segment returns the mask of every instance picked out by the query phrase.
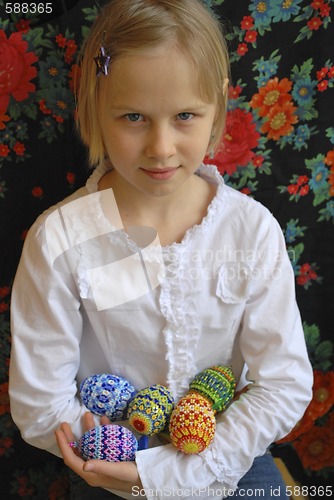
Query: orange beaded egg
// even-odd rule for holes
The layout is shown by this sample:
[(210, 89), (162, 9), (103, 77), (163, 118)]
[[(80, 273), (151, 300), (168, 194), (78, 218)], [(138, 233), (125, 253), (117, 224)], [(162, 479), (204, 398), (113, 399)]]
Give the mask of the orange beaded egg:
[(195, 393), (189, 393), (180, 400), (174, 409), (171, 416), (169, 427), (170, 437), (172, 442), (176, 448), (186, 454), (194, 454), (199, 453), (205, 449), (212, 441), (215, 433), (216, 423), (214, 413), (208, 400), (199, 394)]

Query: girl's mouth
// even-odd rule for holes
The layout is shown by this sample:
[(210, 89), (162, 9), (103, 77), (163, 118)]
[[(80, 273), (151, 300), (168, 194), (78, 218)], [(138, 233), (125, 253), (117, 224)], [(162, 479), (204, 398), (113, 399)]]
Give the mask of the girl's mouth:
[(158, 180), (168, 180), (173, 177), (176, 172), (178, 168), (179, 167), (173, 167), (171, 168), (151, 169), (147, 169), (141, 168), (142, 171), (148, 176), (153, 179)]

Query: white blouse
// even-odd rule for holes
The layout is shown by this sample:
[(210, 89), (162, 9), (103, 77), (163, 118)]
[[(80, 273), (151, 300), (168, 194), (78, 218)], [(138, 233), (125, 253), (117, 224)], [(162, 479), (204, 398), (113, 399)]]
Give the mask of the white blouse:
[[(159, 383), (169, 387), (176, 401), (187, 392), (189, 383), (198, 372), (216, 364), (231, 365), (240, 387), (250, 382), (250, 389), (218, 416), (215, 438), (206, 450), (197, 455), (184, 455), (171, 445), (159, 445), (137, 452), (136, 461), (146, 497), (162, 499), (173, 495), (179, 498), (221, 498), (234, 490), (241, 477), (249, 470), (255, 457), (262, 455), (270, 444), (287, 434), (303, 414), (312, 394), (312, 369), (308, 359), (300, 316), (295, 299), (293, 270), (287, 255), (284, 238), (277, 222), (266, 208), (259, 203), (227, 186), (214, 166), (202, 165), (196, 174), (217, 185), (217, 191), (202, 222), (188, 230), (182, 241), (162, 248), (164, 275), (158, 286), (132, 300), (112, 306), (98, 307), (83, 265), (66, 272), (51, 258), (50, 241), (56, 248), (59, 235), (47, 234), (48, 222), (57, 209), (98, 192), (98, 181), (110, 167), (101, 164), (93, 173), (83, 188), (39, 217), (28, 233), (14, 284), (12, 298), (12, 350), (10, 368), (10, 394), (12, 415), (26, 442), (60, 456), (53, 433), (63, 420), (69, 422), (77, 439), (83, 434), (82, 417), (86, 410), (78, 396), (78, 385), (87, 376), (99, 373), (117, 374), (125, 378), (138, 389)], [(92, 213), (87, 217), (75, 214), (72, 221), (74, 230), (90, 224), (93, 229), (101, 223), (101, 210), (94, 197), (89, 197)], [(106, 240), (102, 239), (96, 251), (105, 254)]]

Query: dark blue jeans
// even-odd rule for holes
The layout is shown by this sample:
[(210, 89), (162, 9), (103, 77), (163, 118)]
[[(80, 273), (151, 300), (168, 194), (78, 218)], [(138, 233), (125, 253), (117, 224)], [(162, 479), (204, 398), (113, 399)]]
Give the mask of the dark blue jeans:
[[(276, 465), (271, 455), (267, 452), (264, 456), (256, 458), (251, 468), (239, 482), (237, 491), (228, 497), (231, 500), (235, 499), (250, 500), (256, 499), (265, 500), (285, 500), (289, 497), (286, 494), (286, 486)], [(103, 489), (91, 487), (78, 476), (70, 470), (71, 496), (71, 500), (105, 500), (118, 499), (121, 498)], [(143, 500), (145, 497), (137, 495), (138, 498)], [(200, 497), (193, 497), (194, 500)], [(189, 500), (192, 498), (188, 496)]]

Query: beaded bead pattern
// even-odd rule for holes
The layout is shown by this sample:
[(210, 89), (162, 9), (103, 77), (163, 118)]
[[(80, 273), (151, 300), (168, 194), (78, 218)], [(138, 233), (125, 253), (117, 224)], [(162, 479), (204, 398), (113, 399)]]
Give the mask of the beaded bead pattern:
[(173, 409), (174, 405), (174, 400), (169, 390), (162, 385), (156, 384), (139, 391), (129, 404), (128, 413), (127, 415), (131, 426), (139, 433), (147, 436), (151, 436), (159, 432), (164, 429), (167, 423), (169, 416)]
[(205, 370), (196, 375), (192, 382), (190, 384), (190, 390), (198, 393), (204, 396), (211, 401), (214, 411), (223, 411), (234, 396), (235, 384), (235, 379), (232, 371), (230, 367), (217, 365)]
[(85, 379), (80, 386), (80, 393), (82, 401), (88, 410), (97, 415), (106, 415), (111, 421), (124, 420), (127, 408), (129, 402), (136, 392), (135, 388), (125, 379), (116, 375), (106, 374), (95, 374)]
[(138, 448), (138, 441), (130, 430), (122, 426), (110, 424), (96, 427), (86, 432), (80, 439), (77, 444), (80, 454), (84, 460), (97, 459), (114, 462), (123, 461), (133, 461), (135, 458), (135, 454)]
[(215, 433), (216, 423), (215, 416), (210, 404), (205, 397), (195, 393), (189, 393), (180, 400), (176, 406), (171, 416), (169, 425), (170, 437), (172, 442), (176, 448), (186, 454), (194, 454), (199, 453), (205, 449), (212, 441)]

